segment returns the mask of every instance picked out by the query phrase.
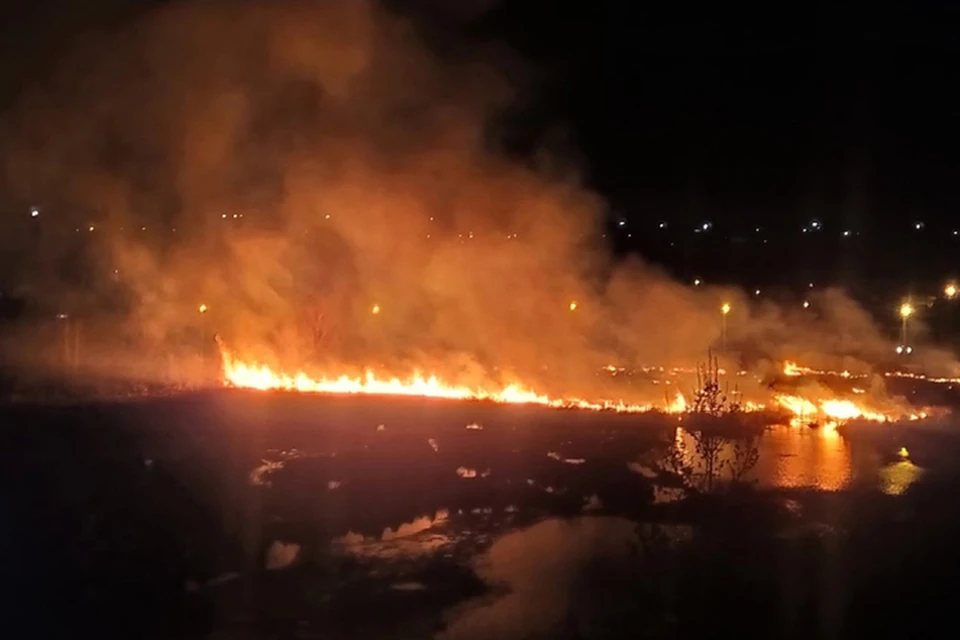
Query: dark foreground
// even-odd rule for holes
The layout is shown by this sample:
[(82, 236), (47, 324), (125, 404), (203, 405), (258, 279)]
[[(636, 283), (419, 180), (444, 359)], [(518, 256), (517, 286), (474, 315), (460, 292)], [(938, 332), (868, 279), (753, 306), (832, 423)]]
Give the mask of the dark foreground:
[[(4, 484), (0, 552), (6, 580), (7, 627), (35, 637), (123, 634), (128, 637), (327, 638), (889, 637), (951, 628), (951, 587), (960, 573), (960, 441), (945, 427), (850, 428), (834, 445), (848, 452), (844, 463), (872, 471), (852, 474), (843, 492), (772, 486), (762, 478), (733, 487), (680, 480), (659, 471), (675, 439), (676, 419), (663, 416), (622, 416), (438, 401), (319, 397), (227, 391), (155, 400), (49, 406), (10, 404), (0, 409)], [(760, 448), (760, 456), (776, 456), (789, 462), (795, 452)], [(911, 462), (898, 459), (892, 447), (908, 446)]]

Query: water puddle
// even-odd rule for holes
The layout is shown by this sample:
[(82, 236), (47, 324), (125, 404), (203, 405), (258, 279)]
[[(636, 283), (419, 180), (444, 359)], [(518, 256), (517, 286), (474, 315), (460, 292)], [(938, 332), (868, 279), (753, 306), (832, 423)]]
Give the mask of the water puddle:
[[(448, 616), (446, 629), (440, 637), (452, 640), (531, 638), (559, 637), (573, 630), (581, 632), (589, 625), (598, 607), (610, 608), (615, 591), (600, 584), (615, 585), (620, 578), (627, 580), (637, 566), (629, 560), (638, 541), (637, 524), (622, 518), (604, 517), (584, 517), (567, 520), (551, 519), (501, 537), (475, 563), (476, 574), (493, 589), (490, 594), (455, 607)], [(679, 527), (649, 525), (678, 540), (684, 537)], [(591, 571), (602, 564), (602, 572)], [(600, 580), (595, 585), (591, 575)]]

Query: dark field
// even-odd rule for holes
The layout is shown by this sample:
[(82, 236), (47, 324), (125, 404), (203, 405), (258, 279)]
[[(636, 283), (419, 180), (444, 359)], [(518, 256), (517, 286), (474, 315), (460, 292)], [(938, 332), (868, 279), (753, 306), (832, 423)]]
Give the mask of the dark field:
[[(759, 438), (757, 467), (736, 486), (682, 484), (660, 467), (675, 441), (676, 417), (626, 416), (459, 402), (220, 391), (158, 399), (51, 405), (7, 404), (2, 409), (3, 526), (0, 531), (10, 624), (34, 637), (74, 637), (89, 633), (135, 637), (295, 638), (550, 637), (882, 637), (950, 628), (952, 584), (960, 567), (959, 440), (948, 424), (847, 425), (841, 435), (778, 427)], [(757, 429), (744, 426), (724, 435), (731, 442), (748, 441)], [(909, 460), (899, 459), (898, 447), (909, 448)]]

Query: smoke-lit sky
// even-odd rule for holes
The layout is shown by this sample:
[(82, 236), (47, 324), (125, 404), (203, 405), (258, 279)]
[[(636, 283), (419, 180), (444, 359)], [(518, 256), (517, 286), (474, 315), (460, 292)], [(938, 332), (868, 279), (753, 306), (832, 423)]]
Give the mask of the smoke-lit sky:
[[(821, 99), (775, 77), (786, 70), (755, 50), (779, 50), (785, 39), (697, 37), (698, 29), (625, 29), (638, 20), (599, 5), (577, 16), (476, 2), (451, 13), (438, 3), (418, 3), (393, 13), (372, 2), (194, 2), (104, 5), (104, 13), (74, 16), (85, 27), (62, 27), (48, 60), (7, 62), (11, 88), (0, 125), (4, 189), (4, 263), (46, 308), (92, 317), (87, 340), (135, 351), (141, 363), (178, 349), (195, 350), (198, 337), (216, 331), (237, 352), (286, 366), (400, 364), (463, 375), (516, 373), (521, 379), (566, 386), (582, 384), (582, 374), (609, 363), (693, 362), (720, 338), (720, 301), (731, 302), (728, 341), (750, 362), (789, 357), (834, 364), (847, 358), (874, 363), (892, 353), (892, 341), (853, 300), (827, 286), (809, 293), (811, 308), (752, 299), (749, 293), (680, 284), (641, 260), (614, 261), (602, 236), (610, 206), (633, 200), (635, 221), (649, 214), (643, 199), (665, 199), (679, 211), (693, 201), (700, 215), (735, 210), (716, 224), (750, 218), (763, 196), (793, 201), (805, 182), (844, 164), (827, 164), (861, 129), (831, 139), (842, 123), (824, 110), (841, 68), (828, 81), (810, 67), (804, 77)], [(759, 76), (738, 67), (739, 60), (768, 70)], [(836, 125), (813, 137), (809, 132), (822, 121)], [(211, 309), (202, 319), (195, 311), (201, 301)], [(923, 319), (913, 319), (917, 339)]]

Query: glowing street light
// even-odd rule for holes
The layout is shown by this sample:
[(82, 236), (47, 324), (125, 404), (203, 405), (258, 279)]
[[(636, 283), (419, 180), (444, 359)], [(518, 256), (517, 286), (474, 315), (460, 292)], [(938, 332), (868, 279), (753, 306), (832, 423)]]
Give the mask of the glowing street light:
[[(205, 319), (209, 308), (205, 303), (200, 303), (197, 308), (198, 312), (201, 316), (200, 328), (201, 330), (201, 343), (205, 345), (207, 338), (207, 323)], [(205, 350), (203, 353), (206, 354)]]
[(699, 278), (697, 278), (693, 280), (694, 286), (700, 286), (702, 282)]
[(951, 282), (945, 286), (944, 290), (944, 294), (947, 299), (952, 300), (957, 296), (958, 292), (958, 288), (956, 284)]
[(578, 307), (578, 305), (576, 301), (571, 301), (569, 304), (569, 309), (571, 312), (576, 310)]
[(381, 309), (379, 304), (374, 304), (371, 309), (371, 314), (375, 315), (379, 314)]
[(902, 320), (901, 335), (901, 344), (907, 349), (907, 340), (908, 320), (914, 313), (914, 306), (909, 302), (903, 302), (899, 308), (899, 314)]
[(721, 307), (720, 306), (722, 321), (722, 326), (721, 347), (724, 352), (726, 350), (727, 334), (727, 317), (731, 310), (731, 305), (728, 303), (723, 303)]
[(804, 301), (802, 305), (804, 309), (808, 309), (810, 305), (809, 301)]

